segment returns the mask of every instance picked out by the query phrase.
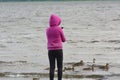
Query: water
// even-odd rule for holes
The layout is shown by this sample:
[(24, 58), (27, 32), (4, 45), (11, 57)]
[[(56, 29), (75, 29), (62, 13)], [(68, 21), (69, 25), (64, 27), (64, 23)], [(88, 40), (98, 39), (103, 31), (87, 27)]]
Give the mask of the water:
[[(64, 27), (64, 31), (67, 38), (67, 42), (64, 45), (64, 64), (66, 63), (73, 62), (77, 62), (81, 60), (84, 60), (85, 64), (92, 63), (92, 59), (96, 57), (96, 64), (102, 64), (109, 63), (110, 67), (109, 71), (104, 71), (96, 69), (95, 70), (94, 72), (81, 70), (78, 68), (75, 69), (75, 71), (66, 72), (63, 74), (74, 75), (72, 74), (78, 75), (80, 74), (84, 76), (89, 75), (103, 75), (102, 79), (105, 80), (118, 80), (120, 75), (120, 71), (119, 73), (120, 67), (120, 57), (120, 45), (120, 29), (119, 25), (120, 21), (120, 3), (119, 1), (115, 2), (107, 1), (88, 1), (84, 2), (80, 1), (74, 1), (70, 2), (17, 2), (12, 2), (0, 3), (0, 77), (1, 75), (0, 80), (14, 80), (20, 80), (18, 79), (26, 80), (31, 79), (36, 76), (39, 77), (43, 76), (41, 80), (46, 80), (47, 77), (48, 79), (48, 70), (44, 69), (49, 67), (48, 63), (48, 59), (46, 45), (46, 36), (45, 31), (47, 27), (49, 24), (48, 23), (49, 17), (51, 13), (55, 13), (59, 15), (62, 19), (62, 24), (60, 25)], [(90, 79), (94, 80), (94, 78), (89, 78), (85, 77), (87, 78), (80, 78), (86, 80), (90, 80)], [(68, 78), (68, 80), (77, 80), (77, 78)], [(99, 79), (95, 78), (95, 80)], [(64, 80), (67, 79), (66, 77)]]

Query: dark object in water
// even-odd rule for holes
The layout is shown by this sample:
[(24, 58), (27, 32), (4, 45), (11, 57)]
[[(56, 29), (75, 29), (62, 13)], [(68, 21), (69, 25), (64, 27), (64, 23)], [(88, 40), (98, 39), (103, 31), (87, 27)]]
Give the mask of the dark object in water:
[(39, 80), (39, 78), (33, 78), (33, 80)]
[[(95, 78), (96, 79), (96, 78), (100, 78), (100, 80), (102, 80), (102, 79), (104, 76), (103, 75), (87, 75), (86, 78)], [(99, 79), (98, 79), (99, 80)]]
[(70, 70), (74, 71), (74, 67), (70, 68), (72, 67), (64, 67), (64, 71), (69, 70)]
[(100, 41), (98, 41), (94, 40), (96, 41), (92, 41), (89, 43), (96, 43)]
[(83, 66), (84, 64), (83, 60), (81, 60), (81, 61), (73, 64), (72, 66), (74, 67), (79, 66)]
[(109, 40), (108, 42), (117, 44), (120, 43), (120, 40)]
[(87, 68), (83, 68), (83, 70), (90, 70), (94, 71), (94, 63), (93, 65)]
[(100, 70), (101, 69), (108, 71), (109, 69), (109, 64), (107, 62), (106, 65), (100, 65), (98, 66)]

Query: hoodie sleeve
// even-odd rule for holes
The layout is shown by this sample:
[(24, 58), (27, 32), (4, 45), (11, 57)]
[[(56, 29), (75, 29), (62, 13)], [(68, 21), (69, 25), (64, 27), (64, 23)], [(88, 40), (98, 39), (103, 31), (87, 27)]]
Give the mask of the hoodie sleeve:
[(67, 41), (66, 40), (64, 33), (62, 29), (60, 29), (60, 33), (62, 41), (63, 42)]

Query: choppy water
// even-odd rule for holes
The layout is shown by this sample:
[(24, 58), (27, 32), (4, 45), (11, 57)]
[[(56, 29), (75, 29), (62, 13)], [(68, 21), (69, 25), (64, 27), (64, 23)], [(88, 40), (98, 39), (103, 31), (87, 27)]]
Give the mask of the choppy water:
[[(110, 65), (110, 69), (108, 72), (104, 71), (96, 70), (94, 72), (90, 72), (82, 71), (78, 69), (76, 71), (78, 72), (67, 72), (63, 74), (67, 74), (70, 73), (70, 75), (75, 74), (89, 75), (96, 74), (102, 75), (104, 76), (103, 80), (119, 80), (120, 72), (119, 73), (120, 67), (120, 52), (120, 23), (120, 2), (101, 1), (97, 2), (98, 1), (93, 1), (89, 2), (89, 1), (84, 2), (80, 1), (81, 2), (78, 1), (74, 2), (19, 2), (12, 2), (0, 3), (0, 73), (1, 77), (0, 80), (20, 80), (18, 79), (26, 80), (31, 79), (36, 75), (32, 73), (39, 73), (37, 76), (42, 73), (46, 73), (45, 76), (48, 72), (49, 71), (43, 69), (48, 68), (48, 61), (46, 45), (46, 40), (45, 31), (48, 25), (48, 21), (50, 13), (55, 13), (62, 17), (62, 25), (60, 25), (64, 27), (65, 34), (67, 38), (67, 42), (64, 45), (64, 63), (73, 62), (77, 62), (81, 60), (81, 58), (85, 62), (92, 62), (92, 58), (96, 58), (96, 64), (102, 64), (109, 63)], [(68, 80), (77, 80), (77, 78), (71, 78)], [(85, 80), (89, 80), (92, 78), (81, 78)], [(43, 78), (39, 80), (45, 80), (47, 79)], [(24, 74), (27, 73), (29, 74)]]

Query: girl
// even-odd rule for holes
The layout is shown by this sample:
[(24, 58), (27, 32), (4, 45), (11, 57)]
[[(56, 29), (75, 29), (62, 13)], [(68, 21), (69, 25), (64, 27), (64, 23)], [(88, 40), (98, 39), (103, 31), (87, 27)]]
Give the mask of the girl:
[(61, 24), (61, 20), (60, 17), (56, 16), (58, 15), (53, 14), (50, 16), (49, 25), (49, 26), (46, 31), (47, 41), (48, 55), (50, 67), (49, 76), (50, 76), (50, 80), (54, 80), (54, 75), (55, 65), (55, 61), (57, 61), (58, 75), (58, 80), (62, 80), (62, 75), (63, 61), (63, 48), (62, 50), (63, 46), (62, 48), (62, 42), (65, 42), (66, 41), (62, 28), (58, 26)]

